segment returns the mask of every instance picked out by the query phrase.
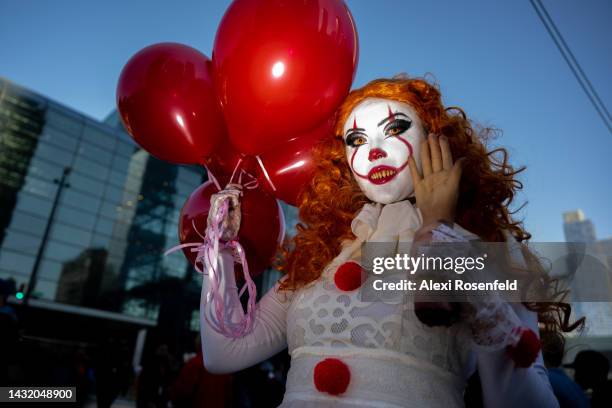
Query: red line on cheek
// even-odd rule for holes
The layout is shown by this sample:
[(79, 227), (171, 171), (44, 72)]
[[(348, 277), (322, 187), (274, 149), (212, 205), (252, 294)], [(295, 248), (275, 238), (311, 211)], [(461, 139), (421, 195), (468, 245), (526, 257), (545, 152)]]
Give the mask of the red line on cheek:
[(404, 143), (408, 147), (409, 153), (408, 158), (407, 158), (405, 163), (400, 166), (397, 171), (398, 173), (404, 169), (408, 164), (409, 158), (413, 156), (413, 148), (411, 144), (406, 140), (400, 137), (397, 138)]
[(369, 178), (365, 175), (360, 174), (355, 170), (354, 165), (354, 160), (359, 147), (356, 147), (351, 157), (350, 165), (355, 175), (356, 175), (361, 178), (365, 179)]

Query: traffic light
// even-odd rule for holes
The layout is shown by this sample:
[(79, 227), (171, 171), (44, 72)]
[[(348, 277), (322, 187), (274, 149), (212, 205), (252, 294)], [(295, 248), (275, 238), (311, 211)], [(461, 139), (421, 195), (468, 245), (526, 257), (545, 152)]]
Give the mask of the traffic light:
[(25, 284), (23, 283), (21, 284), (20, 284), (18, 289), (15, 294), (16, 299), (21, 300), (24, 298), (25, 294)]

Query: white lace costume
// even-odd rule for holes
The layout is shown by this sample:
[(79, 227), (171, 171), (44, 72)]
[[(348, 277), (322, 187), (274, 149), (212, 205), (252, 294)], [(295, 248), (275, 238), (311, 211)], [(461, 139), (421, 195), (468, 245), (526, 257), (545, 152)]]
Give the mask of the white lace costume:
[[(357, 239), (344, 244), (341, 252), (326, 268), (318, 280), (294, 292), (278, 291), (278, 284), (259, 301), (253, 332), (242, 338), (230, 339), (214, 331), (204, 317), (211, 307), (203, 303), (201, 314), (202, 341), (205, 366), (213, 373), (233, 372), (263, 361), (287, 347), (292, 358), (282, 408), (327, 407), (461, 407), (467, 378), (478, 368), (482, 384), (484, 404), (488, 407), (554, 407), (558, 405), (551, 388), (541, 354), (530, 368), (516, 368), (512, 360), (506, 356), (504, 349), (475, 349), (473, 340), (464, 335), (461, 323), (448, 327), (429, 327), (421, 323), (414, 313), (412, 302), (376, 303), (359, 301), (358, 290), (344, 292), (335, 287), (333, 275), (338, 266), (354, 257), (355, 250), (364, 241), (389, 241), (410, 242), (421, 225), (421, 215), (408, 200), (386, 205), (366, 204), (350, 226)], [(327, 357), (338, 358), (350, 368), (350, 382), (345, 392), (337, 396), (318, 391), (313, 382), (314, 367)], [(235, 286), (232, 256), (223, 252), (222, 259), (227, 320), (235, 319), (243, 315)], [(521, 325), (538, 333), (537, 316), (519, 303), (507, 307)], [(203, 296), (207, 293), (207, 277), (204, 275)], [(457, 228), (463, 234), (469, 234), (465, 229)]]

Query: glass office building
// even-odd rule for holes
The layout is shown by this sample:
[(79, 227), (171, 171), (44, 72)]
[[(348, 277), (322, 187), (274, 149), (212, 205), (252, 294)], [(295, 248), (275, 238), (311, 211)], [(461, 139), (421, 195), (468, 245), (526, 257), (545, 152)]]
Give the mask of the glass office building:
[[(29, 291), (32, 306), (41, 308), (68, 305), (84, 310), (97, 310), (153, 322), (165, 319), (161, 306), (167, 297), (182, 297), (186, 291), (199, 298), (199, 281), (180, 252), (165, 257), (162, 252), (178, 243), (177, 224), (180, 209), (189, 195), (205, 178), (203, 170), (195, 167), (173, 165), (155, 159), (137, 147), (123, 129), (115, 113), (103, 123), (87, 117), (42, 96), (0, 78), (0, 280), (14, 280), (16, 287)], [(43, 240), (48, 223), (50, 227), (47, 238)], [(57, 198), (57, 205), (53, 214), (54, 202)], [(65, 181), (60, 182), (65, 171)]]
[[(22, 332), (20, 346), (15, 346), (16, 367), (21, 367), (23, 375), (15, 384), (48, 384), (58, 362), (70, 361), (78, 350), (85, 350), (89, 356), (99, 355), (109, 344), (122, 344), (131, 356), (134, 373), (163, 343), (178, 356), (193, 348), (193, 340), (198, 333), (201, 277), (186, 260), (181, 250), (165, 257), (166, 250), (178, 244), (178, 221), (181, 208), (187, 198), (206, 178), (203, 168), (170, 164), (156, 159), (137, 147), (124, 129), (115, 111), (101, 123), (0, 77), (0, 279), (14, 283), (17, 292), (8, 300), (18, 311)], [(269, 271), (256, 279), (260, 296), (281, 276), (277, 271)], [(289, 235), (294, 232), (297, 219), (296, 208), (283, 205)], [(19, 298), (18, 292), (24, 293), (28, 301)]]

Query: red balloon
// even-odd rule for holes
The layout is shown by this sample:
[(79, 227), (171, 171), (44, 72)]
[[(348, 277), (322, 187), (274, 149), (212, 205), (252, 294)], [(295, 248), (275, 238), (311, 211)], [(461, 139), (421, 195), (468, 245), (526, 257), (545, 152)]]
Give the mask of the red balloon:
[(220, 141), (226, 138), (226, 130), (218, 99), (215, 93), (211, 73), (212, 64), (205, 55), (190, 47), (174, 43), (160, 43), (142, 49), (129, 60), (121, 72), (117, 88), (117, 105), (125, 127), (136, 142), (144, 149), (157, 158), (175, 163), (188, 164), (202, 163), (203, 159), (208, 156)]
[(265, 171), (260, 168), (259, 175), (260, 184), (267, 191), (290, 205), (296, 206), (298, 195), (307, 183), (312, 179), (315, 168), (312, 153), (313, 147), (324, 138), (332, 136), (333, 120), (329, 119), (320, 126), (261, 155), (261, 163)]
[(340, 0), (310, 0), (296, 1), (274, 0), (236, 0), (230, 5), (219, 26), (214, 43), (213, 62), (215, 69), (215, 83), (232, 142), (239, 152), (257, 155), (319, 124), (332, 114), (348, 93), (355, 73), (358, 57), (358, 40), (354, 21), (345, 3)]
[[(239, 243), (243, 246), (246, 256), (251, 276), (256, 276), (262, 273), (270, 264), (284, 236), (284, 216), (275, 198), (260, 189), (249, 190), (245, 188), (241, 201), (241, 224), (238, 236)], [(181, 243), (187, 243), (202, 242), (202, 238), (198, 233), (204, 235), (206, 229), (208, 213), (210, 209), (210, 196), (219, 191), (212, 181), (207, 181), (194, 191), (187, 200), (182, 208), (179, 220), (179, 238)], [(191, 263), (195, 263), (196, 253), (190, 251), (190, 248), (185, 248), (184, 253)], [(238, 276), (242, 270), (241, 266), (237, 265)]]
[(237, 152), (233, 146), (229, 143), (223, 143), (215, 150), (205, 162), (208, 173), (218, 181), (221, 187), (225, 187), (229, 181), (234, 170), (238, 171), (240, 169), (245, 167), (250, 158), (241, 153)]

